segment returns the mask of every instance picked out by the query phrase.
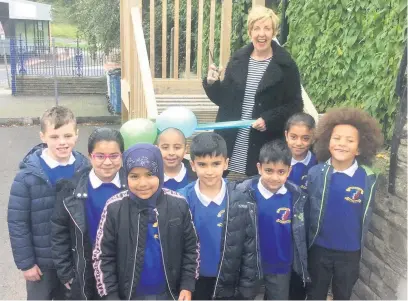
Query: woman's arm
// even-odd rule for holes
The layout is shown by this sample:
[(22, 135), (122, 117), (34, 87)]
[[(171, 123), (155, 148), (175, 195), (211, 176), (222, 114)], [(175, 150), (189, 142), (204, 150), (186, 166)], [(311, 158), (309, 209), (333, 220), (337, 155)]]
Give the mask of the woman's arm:
[[(225, 93), (228, 89), (230, 84), (230, 63), (229, 61), (225, 70), (225, 75), (223, 80), (221, 82), (220, 77), (222, 70), (216, 71), (218, 74), (214, 76), (211, 76), (211, 72), (214, 72), (214, 65), (209, 67), (209, 71), (207, 77), (203, 79), (203, 87), (207, 96), (212, 102), (218, 106), (221, 106), (223, 102)], [(211, 83), (212, 80), (209, 78), (215, 78), (219, 78), (215, 82)]]

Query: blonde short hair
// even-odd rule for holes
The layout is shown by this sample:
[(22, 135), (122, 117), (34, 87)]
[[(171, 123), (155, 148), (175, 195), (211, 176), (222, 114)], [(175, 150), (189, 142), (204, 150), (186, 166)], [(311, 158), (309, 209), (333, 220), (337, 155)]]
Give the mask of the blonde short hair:
[(248, 33), (250, 33), (256, 21), (263, 20), (270, 18), (272, 22), (273, 38), (274, 36), (275, 38), (278, 33), (279, 25), (279, 19), (277, 15), (275, 14), (273, 10), (266, 7), (264, 6), (258, 5), (253, 7), (250, 11), (248, 16), (247, 23)]

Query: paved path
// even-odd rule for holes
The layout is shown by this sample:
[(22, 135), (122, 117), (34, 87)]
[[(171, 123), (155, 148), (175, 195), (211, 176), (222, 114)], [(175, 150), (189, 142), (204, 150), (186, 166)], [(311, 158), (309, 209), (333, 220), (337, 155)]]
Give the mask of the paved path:
[[(2, 166), (0, 170), (0, 260), (0, 299), (26, 299), (25, 286), (25, 282), (20, 271), (17, 270), (14, 263), (10, 247), (7, 224), (7, 208), (10, 188), (13, 179), (18, 169), (19, 162), (32, 146), (40, 142), (39, 137), (39, 126), (32, 126), (30, 127), (6, 127), (0, 128), (0, 139), (2, 146), (0, 150), (0, 157), (2, 162)], [(96, 126), (79, 126), (79, 138), (76, 149), (85, 154), (87, 147), (87, 140), (89, 135)]]

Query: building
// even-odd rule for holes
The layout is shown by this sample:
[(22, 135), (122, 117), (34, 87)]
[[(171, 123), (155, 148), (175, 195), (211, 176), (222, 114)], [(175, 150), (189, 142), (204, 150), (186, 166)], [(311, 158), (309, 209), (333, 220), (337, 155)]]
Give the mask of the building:
[(29, 1), (19, 0), (0, 0), (0, 21), (5, 32), (6, 40), (6, 48), (8, 48), (10, 38), (16, 37), (17, 41), (21, 39), (24, 46), (32, 46), (44, 49), (50, 47), (50, 33), (51, 11), (51, 5)]

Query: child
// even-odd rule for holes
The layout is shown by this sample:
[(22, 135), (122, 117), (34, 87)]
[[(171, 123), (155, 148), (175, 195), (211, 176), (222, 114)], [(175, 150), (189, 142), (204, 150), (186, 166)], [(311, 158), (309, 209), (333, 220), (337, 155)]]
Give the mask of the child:
[(292, 154), (291, 167), (291, 171), (288, 179), (297, 185), (305, 191), (306, 191), (306, 181), (308, 170), (317, 163), (315, 155), (309, 150), (313, 142), (313, 137), (315, 126), (315, 121), (313, 117), (306, 113), (298, 113), (291, 116), (286, 123), (285, 135), (287, 143)]
[(249, 197), (235, 189), (235, 184), (226, 182), (222, 177), (223, 173), (228, 167), (227, 149), (225, 141), (219, 134), (206, 132), (200, 134), (193, 138), (190, 149), (192, 169), (197, 173), (198, 180), (188, 185), (181, 191), (186, 197), (191, 209), (200, 241), (201, 250), (200, 275), (193, 297), (194, 300), (229, 299), (253, 299), (255, 295), (255, 285), (260, 276), (258, 261), (255, 215), (255, 204), (248, 204)]
[(368, 166), (382, 143), (382, 136), (378, 123), (366, 113), (357, 109), (342, 108), (329, 111), (321, 119), (317, 128), (317, 141), (315, 145), (316, 154), (319, 162), (325, 162), (313, 167), (309, 170), (307, 188), (310, 201), (309, 225), (308, 229), (309, 237), (309, 264), (312, 281), (308, 295), (308, 299), (326, 299), (331, 278), (334, 299), (350, 299), (353, 287), (359, 276), (359, 264), (364, 238), (369, 226), (376, 185), (376, 176)]
[(71, 298), (76, 300), (95, 299), (95, 284), (92, 266), (92, 247), (95, 242), (96, 234), (102, 212), (107, 200), (114, 195), (125, 189), (127, 182), (122, 168), (122, 154), (124, 150), (124, 142), (119, 130), (107, 128), (97, 128), (90, 134), (88, 141), (88, 152), (92, 167), (85, 168), (71, 180), (65, 180), (58, 183), (57, 194), (57, 200), (51, 220), (52, 229), (52, 254), (59, 279), (71, 292)]
[(65, 288), (58, 279), (51, 253), (51, 225), (50, 221), (56, 198), (56, 190), (55, 185), (58, 180), (71, 178), (76, 171), (88, 165), (88, 160), (81, 154), (72, 150), (78, 138), (78, 132), (74, 115), (69, 109), (61, 106), (56, 106), (46, 111), (41, 118), (41, 126), (40, 137), (44, 144), (36, 146), (26, 156), (20, 165), (20, 170), (17, 174), (12, 185), (8, 207), (8, 225), (13, 256), (18, 269), (22, 270), (26, 280), (27, 296), (28, 300), (37, 299), (47, 300), (64, 298)]
[(196, 174), (192, 171), (188, 160), (184, 159), (186, 152), (186, 140), (183, 133), (177, 129), (173, 128), (169, 128), (160, 133), (157, 139), (157, 146), (159, 147), (163, 157), (164, 165), (164, 187), (176, 191), (184, 187), (189, 183), (197, 179)]
[(123, 153), (123, 162), (129, 189), (114, 196), (108, 200), (102, 214), (97, 234), (93, 256), (96, 282), (99, 295), (108, 299), (117, 299), (161, 300), (168, 299), (191, 300), (191, 294), (194, 290), (196, 280), (198, 276), (199, 244), (186, 200), (176, 192), (162, 188), (164, 180), (163, 161), (160, 151), (156, 146), (145, 144), (136, 144)]
[(257, 204), (258, 231), (260, 247), (261, 263), (263, 271), (265, 287), (265, 300), (287, 300), (289, 295), (289, 288), (292, 268), (298, 274), (303, 284), (310, 281), (307, 271), (307, 252), (306, 235), (304, 221), (304, 206), (307, 200), (307, 195), (296, 185), (287, 180), (291, 169), (290, 165), (292, 155), (287, 145), (282, 140), (275, 140), (266, 144), (261, 148), (257, 167), (260, 175), (247, 180), (238, 185), (239, 189), (251, 197), (251, 202)]

